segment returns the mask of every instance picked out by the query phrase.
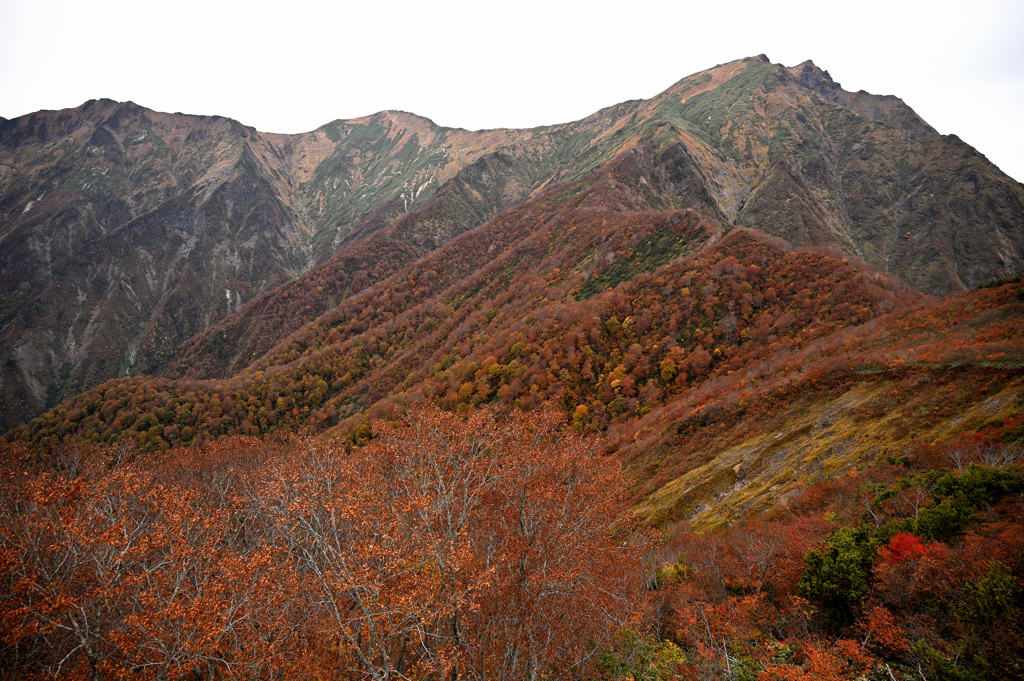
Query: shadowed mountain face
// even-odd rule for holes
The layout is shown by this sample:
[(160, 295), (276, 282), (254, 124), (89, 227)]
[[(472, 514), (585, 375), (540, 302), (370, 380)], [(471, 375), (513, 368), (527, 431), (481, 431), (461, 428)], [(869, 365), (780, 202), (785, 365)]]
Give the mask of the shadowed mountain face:
[[(513, 245), (503, 242), (502, 225), (524, 240), (539, 229), (527, 213), (558, 219), (574, 209), (640, 215), (635, 224), (613, 218), (607, 239), (617, 245), (631, 243), (623, 227), (664, 235), (666, 215), (685, 210), (691, 222), (752, 227), (800, 246), (825, 246), (859, 258), (921, 291), (940, 295), (1024, 270), (1024, 188), (955, 137), (940, 136), (897, 98), (845, 92), (810, 61), (790, 69), (755, 58), (725, 64), (686, 78), (651, 100), (622, 103), (573, 123), (528, 130), (469, 131), (440, 128), (424, 118), (396, 111), (328, 125), (301, 135), (264, 134), (228, 119), (153, 112), (129, 103), (91, 101), (76, 109), (0, 121), (0, 428), (6, 429), (110, 377), (147, 373), (203, 378), (234, 376), (288, 337), (350, 299), (349, 308), (376, 300), (376, 290), (460, 235), (459, 263), (430, 266), (453, 278), (427, 276), (421, 296), (434, 295), (492, 264)], [(574, 254), (571, 266), (585, 278), (572, 284), (583, 298), (667, 262), (659, 257), (634, 258), (600, 247), (602, 222), (585, 221), (595, 251)], [(586, 260), (606, 251), (613, 261)], [(636, 265), (614, 270), (613, 260)]]

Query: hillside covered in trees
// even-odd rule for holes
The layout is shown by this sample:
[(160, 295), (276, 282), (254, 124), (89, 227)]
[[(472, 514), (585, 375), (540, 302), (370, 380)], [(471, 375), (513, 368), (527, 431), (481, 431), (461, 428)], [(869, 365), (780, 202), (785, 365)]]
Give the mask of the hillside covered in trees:
[(692, 210), (721, 224), (755, 228), (801, 247), (823, 246), (859, 259), (915, 289), (937, 296), (1018, 274), (1024, 262), (1024, 188), (955, 136), (940, 135), (897, 97), (847, 92), (811, 61), (788, 68), (760, 56), (729, 62), (684, 78), (653, 98), (612, 105), (578, 121), (527, 130), (469, 131), (443, 128), (420, 116), (392, 111), (327, 124), (298, 136), (265, 133), (223, 117), (158, 113), (129, 102), (95, 100), (64, 111), (43, 111), (0, 122), (0, 407), (0, 428), (10, 429), (105, 381), (122, 375), (173, 374), (181, 346), (197, 338), (205, 378), (224, 377), (242, 369), (282, 338), (436, 249), (527, 201), (566, 190), (587, 176), (631, 164), (632, 210)]
[(13, 170), (1, 176), (4, 366), (5, 431), (0, 438), (0, 671), (10, 678), (679, 679), (1023, 679), (1024, 453), (1024, 190), (959, 141), (939, 135), (896, 98), (846, 92), (810, 62), (788, 69), (754, 57), (688, 77), (652, 100), (624, 103), (574, 123), (529, 131), (450, 131), (405, 113), (334, 122), (306, 136), (274, 136), (221, 119), (170, 116), (105, 101), (2, 123), (0, 145)]

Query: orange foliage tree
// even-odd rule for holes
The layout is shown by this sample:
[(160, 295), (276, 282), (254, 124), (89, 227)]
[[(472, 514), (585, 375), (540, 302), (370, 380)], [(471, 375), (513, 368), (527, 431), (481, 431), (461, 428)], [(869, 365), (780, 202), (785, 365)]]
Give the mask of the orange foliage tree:
[(354, 450), (324, 439), (230, 437), (203, 449), (179, 449), (143, 458), (130, 448), (84, 451), (69, 465), (43, 469), (27, 448), (6, 446), (0, 520), (0, 619), (3, 674), (86, 678), (198, 678), (294, 676), (309, 678), (530, 678), (579, 672), (624, 628), (638, 628), (646, 611), (641, 556), (644, 547), (633, 534), (619, 462), (599, 454), (592, 440), (560, 430), (561, 415), (542, 410), (508, 420), (480, 411), (465, 420), (429, 407), (408, 412), (401, 424), (375, 422), (371, 444)]

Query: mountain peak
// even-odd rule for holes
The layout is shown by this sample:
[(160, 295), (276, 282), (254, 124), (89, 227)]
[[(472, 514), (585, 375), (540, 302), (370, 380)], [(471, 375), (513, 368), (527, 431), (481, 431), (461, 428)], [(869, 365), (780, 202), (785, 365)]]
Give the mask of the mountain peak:
[(827, 70), (823, 70), (808, 59), (801, 63), (785, 70), (789, 75), (808, 88), (818, 91), (829, 96), (840, 89), (841, 85), (833, 80)]

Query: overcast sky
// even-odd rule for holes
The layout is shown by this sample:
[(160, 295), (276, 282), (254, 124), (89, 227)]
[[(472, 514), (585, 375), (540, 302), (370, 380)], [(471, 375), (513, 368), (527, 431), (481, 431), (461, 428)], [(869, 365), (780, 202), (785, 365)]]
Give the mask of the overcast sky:
[(0, 0), (0, 116), (11, 118), (37, 110), (73, 107), (96, 97), (127, 100), (161, 111), (226, 115), (264, 131), (290, 133), (310, 130), (333, 119), (358, 117), (384, 109), (400, 109), (426, 116), (445, 126), (470, 128), (525, 127), (571, 121), (626, 99), (649, 98), (689, 74), (734, 59), (761, 54), (789, 67), (810, 58), (847, 89), (900, 96), (941, 133), (961, 136), (1018, 181), (1024, 175), (1024, 0), (800, 2), (656, 2), (637, 0), (620, 3), (541, 1), (486, 2), (367, 0), (358, 2), (191, 0), (158, 3), (135, 0)]

